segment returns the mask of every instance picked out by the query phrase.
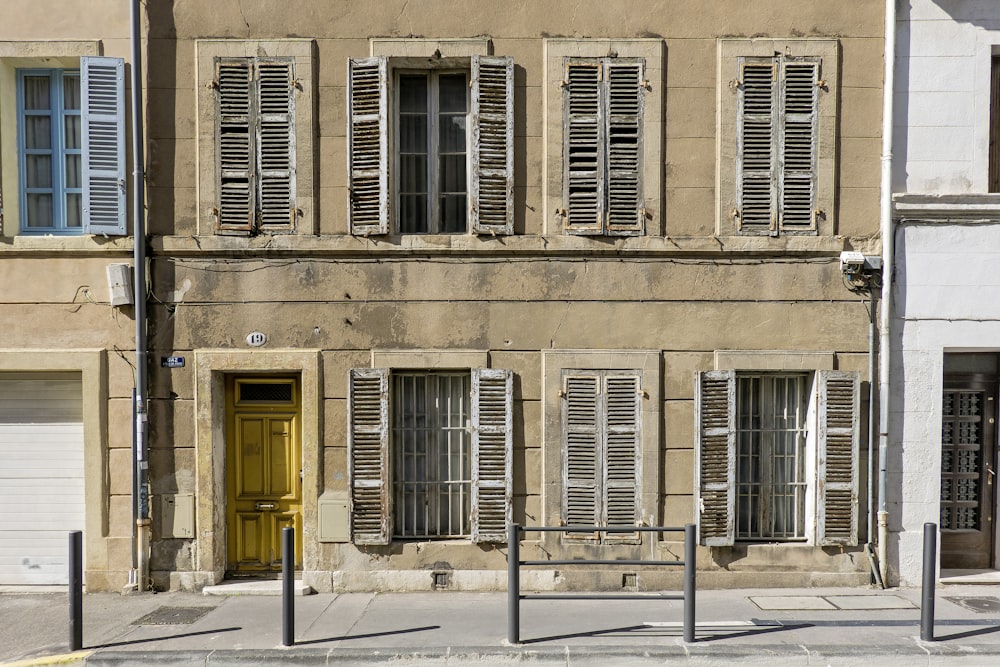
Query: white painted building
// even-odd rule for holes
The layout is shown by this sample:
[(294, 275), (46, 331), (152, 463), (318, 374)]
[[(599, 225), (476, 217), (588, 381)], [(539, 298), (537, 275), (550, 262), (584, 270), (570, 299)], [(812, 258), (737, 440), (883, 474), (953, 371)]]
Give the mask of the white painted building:
[(1000, 95), (1000, 3), (995, 0), (898, 0), (893, 157), (894, 265), (887, 482), (890, 580), (909, 586), (920, 584), (924, 523), (940, 524), (940, 563), (943, 577), (998, 569), (997, 510), (997, 407), (1000, 382), (1000, 193), (1000, 109), (995, 101)]

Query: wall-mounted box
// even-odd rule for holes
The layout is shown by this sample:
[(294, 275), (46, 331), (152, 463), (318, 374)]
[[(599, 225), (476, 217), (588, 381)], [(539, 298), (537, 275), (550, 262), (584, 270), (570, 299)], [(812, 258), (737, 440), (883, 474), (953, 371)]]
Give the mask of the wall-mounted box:
[(195, 502), (193, 494), (160, 495), (160, 514), (159, 521), (160, 537), (165, 538), (193, 538), (195, 534)]
[(131, 265), (122, 263), (113, 263), (106, 266), (110, 302), (113, 307), (132, 304), (134, 303), (133, 285)]
[(327, 492), (320, 496), (318, 503), (319, 542), (349, 542), (350, 538), (349, 511), (349, 504), (347, 492)]

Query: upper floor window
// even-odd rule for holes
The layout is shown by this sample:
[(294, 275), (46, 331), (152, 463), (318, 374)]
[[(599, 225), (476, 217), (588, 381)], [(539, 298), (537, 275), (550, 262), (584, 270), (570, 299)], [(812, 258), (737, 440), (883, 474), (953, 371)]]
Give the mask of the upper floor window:
[(350, 174), (350, 213), (352, 234), (420, 233), (451, 234), (468, 232), (510, 234), (513, 227), (513, 63), (509, 57), (440, 58), (428, 69), (428, 59), (413, 60), (378, 57), (350, 60), (350, 108), (348, 133)]

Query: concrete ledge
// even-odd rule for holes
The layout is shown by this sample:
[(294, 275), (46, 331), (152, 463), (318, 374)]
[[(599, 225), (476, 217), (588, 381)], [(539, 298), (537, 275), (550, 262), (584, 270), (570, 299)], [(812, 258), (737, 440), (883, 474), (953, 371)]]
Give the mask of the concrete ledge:
[[(282, 596), (282, 580), (265, 580), (263, 581), (244, 581), (224, 582), (217, 585), (205, 586), (202, 591), (204, 595), (231, 596)], [(309, 586), (298, 580), (294, 582), (294, 595), (299, 596), (312, 595), (315, 591)]]

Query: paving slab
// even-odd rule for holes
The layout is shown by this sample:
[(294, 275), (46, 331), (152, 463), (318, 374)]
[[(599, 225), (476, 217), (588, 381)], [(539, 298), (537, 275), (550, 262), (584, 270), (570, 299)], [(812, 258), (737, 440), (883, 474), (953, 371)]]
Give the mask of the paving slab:
[(756, 606), (762, 610), (834, 610), (838, 608), (822, 597), (816, 596), (755, 596), (749, 598)]
[(824, 596), (825, 599), (841, 610), (879, 610), (902, 609), (915, 609), (917, 605), (901, 597), (893, 595), (841, 595), (837, 596)]

